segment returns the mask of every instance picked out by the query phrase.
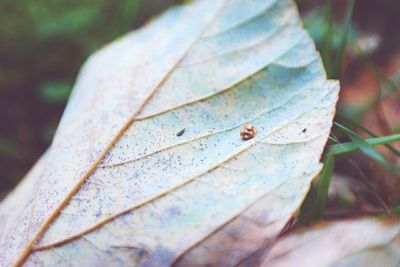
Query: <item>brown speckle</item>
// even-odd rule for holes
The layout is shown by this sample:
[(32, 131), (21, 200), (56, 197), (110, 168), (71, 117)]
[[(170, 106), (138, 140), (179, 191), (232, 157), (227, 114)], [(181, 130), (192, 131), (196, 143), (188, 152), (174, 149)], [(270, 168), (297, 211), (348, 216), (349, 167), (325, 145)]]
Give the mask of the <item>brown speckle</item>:
[(256, 130), (254, 126), (250, 125), (245, 125), (240, 132), (240, 137), (241, 135), (242, 140), (246, 141), (247, 140), (254, 138), (255, 134), (256, 134)]

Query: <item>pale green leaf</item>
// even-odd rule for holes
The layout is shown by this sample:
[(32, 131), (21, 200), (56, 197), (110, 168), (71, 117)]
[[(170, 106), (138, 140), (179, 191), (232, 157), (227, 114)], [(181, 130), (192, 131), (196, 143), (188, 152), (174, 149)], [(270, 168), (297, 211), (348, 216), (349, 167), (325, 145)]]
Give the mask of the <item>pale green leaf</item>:
[[(20, 264), (51, 266), (167, 266), (173, 263), (184, 266), (196, 264), (235, 265), (276, 237), (301, 204), (312, 180), (321, 170), (320, 157), (331, 127), (339, 83), (327, 80), (320, 59), (310, 38), (302, 28), (297, 11), (291, 0), (201, 0), (169, 11), (140, 30), (129, 34), (98, 52), (87, 61), (80, 74), (53, 142), (46, 156), (0, 208), (1, 224), (0, 265)], [(258, 129), (253, 139), (245, 141), (240, 138), (240, 131), (248, 123)], [(14, 215), (5, 217), (12, 210)]]

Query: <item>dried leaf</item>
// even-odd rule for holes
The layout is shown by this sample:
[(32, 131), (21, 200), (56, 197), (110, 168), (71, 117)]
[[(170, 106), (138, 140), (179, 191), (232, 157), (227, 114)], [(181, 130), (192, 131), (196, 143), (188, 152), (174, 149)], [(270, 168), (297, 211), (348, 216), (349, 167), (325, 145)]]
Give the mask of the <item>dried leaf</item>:
[(329, 266), (343, 266), (350, 267), (354, 266), (373, 267), (379, 266), (386, 267), (400, 266), (400, 225), (398, 221), (387, 223), (371, 219), (360, 219), (358, 220), (337, 222), (307, 230), (303, 232), (289, 235), (278, 242), (271, 250), (269, 254), (263, 263), (263, 266), (276, 267), (293, 266), (293, 262), (298, 266), (316, 267)]
[[(302, 28), (294, 3), (288, 0), (200, 0), (186, 6), (172, 9), (137, 32), (129, 34), (98, 52), (89, 59), (80, 74), (52, 145), (46, 155), (0, 207), (1, 229), (1, 265), (20, 264), (50, 266), (59, 265), (108, 266), (113, 265), (158, 266), (198, 264), (235, 265), (275, 238), (302, 202), (311, 181), (321, 170), (320, 157), (329, 133), (338, 91), (338, 82), (327, 81), (320, 59), (311, 40)], [(245, 141), (240, 136), (241, 129), (248, 124), (254, 126), (257, 132), (252, 139)], [(177, 135), (184, 128), (184, 133)]]

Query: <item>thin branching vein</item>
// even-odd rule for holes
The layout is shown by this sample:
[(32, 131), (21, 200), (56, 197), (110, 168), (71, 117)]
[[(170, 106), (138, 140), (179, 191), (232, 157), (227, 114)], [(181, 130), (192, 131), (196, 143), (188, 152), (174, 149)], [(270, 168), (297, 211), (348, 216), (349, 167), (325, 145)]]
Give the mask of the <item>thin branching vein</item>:
[[(158, 194), (132, 206), (126, 209), (116, 213), (104, 219), (82, 231), (69, 237), (59, 241), (54, 242), (49, 244), (37, 246), (34, 247), (34, 250), (45, 250), (53, 248), (68, 243), (96, 230), (106, 224), (121, 216), (138, 209), (155, 201), (167, 195), (172, 192), (176, 191), (195, 181), (197, 179), (210, 172), (215, 170), (220, 167), (227, 162), (241, 154), (249, 150), (249, 148), (257, 144), (260, 140), (264, 139), (289, 125), (295, 120), (299, 118), (305, 114), (309, 111), (315, 107), (313, 106), (306, 110), (301, 114), (291, 120), (276, 128), (264, 136), (252, 142), (242, 148), (222, 161), (212, 166), (199, 174), (188, 179), (182, 183), (174, 187), (168, 189)], [(320, 101), (315, 101), (316, 105), (322, 101), (324, 97), (318, 100)], [(331, 93), (330, 90), (327, 94)]]

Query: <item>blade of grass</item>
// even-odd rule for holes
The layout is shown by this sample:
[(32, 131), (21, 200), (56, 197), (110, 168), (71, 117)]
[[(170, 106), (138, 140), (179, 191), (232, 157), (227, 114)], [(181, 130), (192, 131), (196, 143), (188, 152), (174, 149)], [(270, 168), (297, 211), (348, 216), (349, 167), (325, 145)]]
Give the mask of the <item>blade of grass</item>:
[(328, 196), (328, 194), (334, 167), (334, 155), (331, 153), (327, 153), (325, 156), (323, 169), (320, 175), (318, 180), (316, 196), (313, 214), (312, 215), (315, 220), (322, 218), (324, 214)]
[(332, 52), (331, 54), (332, 49), (333, 39), (334, 34), (333, 31), (334, 29), (332, 13), (333, 15), (333, 0), (325, 0), (325, 20), (327, 21), (328, 25), (328, 26), (323, 36), (321, 43), (321, 55), (328, 77), (331, 77), (332, 73), (332, 67), (329, 63), (331, 58)]
[[(362, 131), (371, 136), (371, 137), (378, 138), (379, 136), (371, 131), (360, 124), (350, 119), (345, 117), (344, 115), (339, 112), (338, 111), (337, 116), (345, 125), (346, 125), (357, 128)], [(375, 144), (371, 143), (371, 145), (383, 145), (388, 149), (395, 155), (400, 157), (400, 151), (398, 150), (394, 147), (389, 144), (399, 141), (394, 138), (395, 140), (391, 141), (391, 136), (386, 136), (389, 137), (387, 142), (383, 141), (383, 143), (377, 144), (379, 143)], [(373, 142), (372, 139), (368, 139), (367, 142)], [(387, 137), (383, 137), (381, 138), (385, 138)], [(395, 136), (397, 135), (392, 135)]]
[[(324, 160), (324, 167), (319, 177), (316, 192), (315, 204), (313, 208), (313, 213), (312, 215), (314, 220), (321, 219), (324, 215), (325, 209), (328, 197), (328, 194), (334, 167), (335, 156), (341, 155), (355, 151), (361, 150), (360, 141), (355, 142), (352, 138), (353, 142), (344, 143), (331, 145), (325, 155)], [(386, 145), (395, 142), (400, 141), (400, 134), (373, 138), (365, 140), (360, 137), (355, 133), (343, 126), (339, 124), (335, 126), (344, 128), (355, 135), (369, 146)], [(385, 211), (390, 214), (389, 210), (385, 204)], [(337, 138), (332, 138), (333, 141), (337, 142)], [(380, 197), (375, 195), (381, 201)], [(379, 153), (374, 150), (377, 153), (383, 158)]]
[(343, 34), (341, 34), (339, 46), (336, 54), (336, 58), (335, 62), (333, 66), (333, 78), (336, 78), (341, 79), (342, 71), (342, 65), (346, 48), (348, 44), (349, 34), (350, 31), (353, 12), (355, 0), (350, 0), (347, 7), (346, 12), (345, 19), (343, 27), (344, 29), (340, 32)]
[[(336, 156), (337, 156), (353, 152), (359, 150), (360, 150), (360, 146), (354, 142), (347, 142), (349, 143), (344, 143), (331, 145), (329, 149), (329, 153), (331, 153)], [(386, 145), (392, 143), (396, 142), (400, 142), (400, 134), (395, 134), (395, 135), (373, 138), (365, 140), (370, 146)]]
[(376, 151), (374, 147), (357, 134), (346, 127), (340, 124), (335, 122), (335, 126), (336, 126), (352, 140), (354, 144), (356, 144), (362, 152), (371, 158), (375, 160), (386, 168), (393, 172), (398, 174), (400, 173), (400, 169), (394, 166), (387, 162), (385, 158), (378, 152)]

